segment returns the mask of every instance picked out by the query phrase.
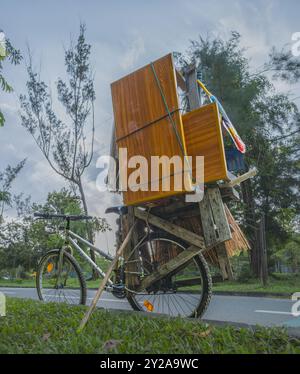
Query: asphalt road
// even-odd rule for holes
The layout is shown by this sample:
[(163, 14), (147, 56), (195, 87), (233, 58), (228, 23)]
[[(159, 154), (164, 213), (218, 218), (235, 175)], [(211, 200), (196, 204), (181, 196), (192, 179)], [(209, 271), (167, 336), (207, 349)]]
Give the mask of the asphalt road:
[[(281, 326), (296, 327), (300, 329), (300, 316), (296, 317), (292, 314), (291, 309), (294, 302), (290, 300), (284, 299), (257, 297), (232, 296), (214, 295), (208, 308), (203, 318), (207, 320), (227, 322), (235, 322), (253, 325), (274, 326)], [(126, 299), (118, 299), (108, 292), (104, 292), (98, 304), (99, 307), (110, 309), (133, 310)], [(8, 296), (34, 299), (38, 299), (35, 288), (8, 288), (0, 287), (0, 291)], [(96, 291), (94, 290), (88, 290), (87, 302), (90, 303)]]

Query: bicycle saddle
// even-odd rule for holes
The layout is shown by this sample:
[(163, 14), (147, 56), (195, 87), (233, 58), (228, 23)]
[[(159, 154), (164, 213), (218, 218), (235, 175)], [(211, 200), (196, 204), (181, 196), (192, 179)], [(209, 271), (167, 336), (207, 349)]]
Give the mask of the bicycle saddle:
[(128, 212), (128, 207), (126, 206), (117, 206), (113, 207), (108, 207), (105, 211), (105, 213), (110, 213), (123, 214), (127, 214)]

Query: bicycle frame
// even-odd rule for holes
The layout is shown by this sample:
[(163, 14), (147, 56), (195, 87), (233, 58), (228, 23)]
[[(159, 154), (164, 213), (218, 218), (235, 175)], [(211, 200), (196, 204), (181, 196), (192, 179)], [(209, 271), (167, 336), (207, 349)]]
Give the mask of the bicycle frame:
[[(65, 231), (65, 237), (66, 245), (70, 243), (72, 244), (72, 245), (79, 253), (92, 267), (92, 268), (96, 270), (100, 276), (104, 277), (105, 276), (105, 272), (90, 258), (78, 244), (75, 240), (76, 240), (86, 245), (91, 249), (92, 249), (96, 252), (101, 256), (110, 261), (113, 261), (114, 257), (113, 257), (106, 253), (101, 250), (87, 240), (78, 235), (72, 231), (68, 228)], [(109, 279), (107, 283), (108, 283), (109, 286), (113, 286), (114, 283)]]

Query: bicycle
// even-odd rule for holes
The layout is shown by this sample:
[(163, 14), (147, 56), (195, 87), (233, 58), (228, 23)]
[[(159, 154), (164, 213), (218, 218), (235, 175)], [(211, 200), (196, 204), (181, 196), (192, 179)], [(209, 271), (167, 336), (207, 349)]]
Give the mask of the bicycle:
[[(157, 269), (188, 248), (188, 244), (168, 234), (153, 231), (146, 226), (145, 234), (131, 252), (135, 254), (134, 258), (121, 258), (114, 272), (114, 278), (107, 281), (106, 290), (118, 298), (126, 298), (133, 309), (138, 311), (153, 312), (170, 316), (193, 317), (199, 317), (203, 315), (210, 301), (212, 284), (208, 266), (202, 254), (198, 254), (175, 270), (149, 284), (144, 288), (138, 285), (130, 288), (127, 285), (127, 277), (134, 274), (140, 281), (156, 273)], [(87, 285), (82, 269), (73, 254), (74, 250), (103, 278), (105, 273), (80, 246), (79, 242), (90, 248), (108, 261), (113, 261), (114, 257), (103, 251), (71, 230), (70, 226), (72, 221), (91, 220), (91, 216), (35, 213), (35, 217), (45, 219), (60, 219), (66, 222), (62, 235), (64, 242), (62, 248), (48, 251), (39, 262), (36, 277), (36, 285), (39, 299), (43, 301), (65, 302), (71, 304), (86, 304), (87, 296)], [(126, 214), (126, 207), (114, 207), (106, 209), (106, 213), (114, 212), (120, 214)], [(131, 271), (133, 263), (136, 271)]]

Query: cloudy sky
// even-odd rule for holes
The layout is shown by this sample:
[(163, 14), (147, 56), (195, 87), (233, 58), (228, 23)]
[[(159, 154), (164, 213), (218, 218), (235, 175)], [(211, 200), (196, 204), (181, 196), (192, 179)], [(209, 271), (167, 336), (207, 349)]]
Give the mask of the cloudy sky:
[[(68, 46), (70, 39), (77, 36), (80, 22), (85, 22), (87, 26), (87, 40), (92, 46), (92, 63), (95, 74), (96, 104), (96, 133), (97, 155), (105, 153), (109, 147), (110, 129), (113, 121), (110, 88), (110, 83), (141, 66), (172, 51), (185, 51), (189, 44), (189, 40), (209, 35), (227, 38), (232, 30), (238, 31), (242, 36), (242, 43), (247, 49), (246, 54), (251, 60), (253, 70), (264, 63), (272, 46), (281, 47), (291, 42), (292, 33), (300, 31), (300, 2), (296, 0), (183, 0), (113, 0), (107, 1), (97, 0), (39, 0), (14, 0), (6, 1), (0, 0), (0, 26), (16, 47), (26, 56), (26, 46), (30, 45), (36, 67), (40, 69), (42, 79), (54, 89), (57, 77), (64, 77), (63, 50)], [(0, 104), (6, 118), (5, 128), (0, 129), (0, 169), (9, 163), (13, 165), (22, 159), (27, 158), (27, 164), (13, 187), (15, 193), (23, 192), (32, 195), (34, 201), (43, 202), (50, 191), (64, 186), (66, 182), (52, 172), (31, 138), (20, 125), (18, 96), (25, 91), (26, 73), (24, 63), (14, 68), (5, 63), (5, 75), (16, 91), (11, 95), (0, 93)], [(89, 206), (92, 214), (102, 215), (107, 205), (118, 203), (118, 198), (107, 193), (98, 192), (95, 185), (96, 172), (96, 158), (85, 178)], [(105, 247), (114, 237), (109, 233), (104, 239), (99, 239)], [(280, 87), (289, 90), (297, 96), (296, 88)], [(57, 106), (58, 113), (62, 113), (62, 108)], [(114, 222), (112, 216), (109, 221)]]

